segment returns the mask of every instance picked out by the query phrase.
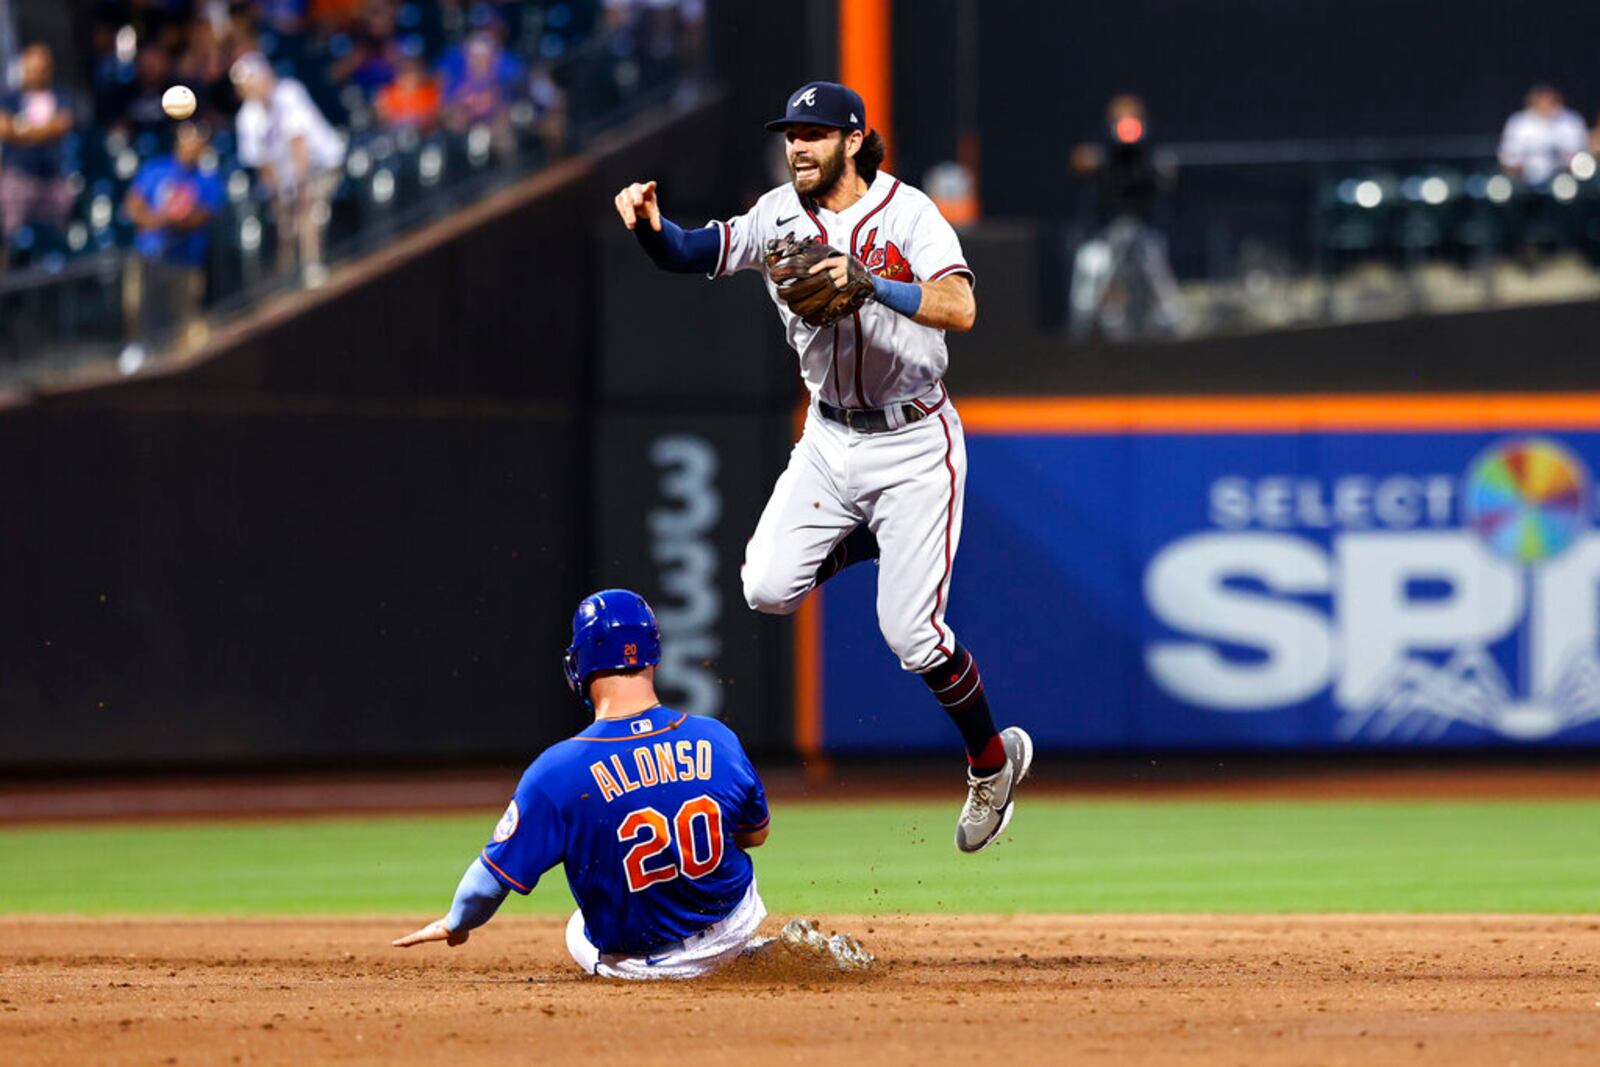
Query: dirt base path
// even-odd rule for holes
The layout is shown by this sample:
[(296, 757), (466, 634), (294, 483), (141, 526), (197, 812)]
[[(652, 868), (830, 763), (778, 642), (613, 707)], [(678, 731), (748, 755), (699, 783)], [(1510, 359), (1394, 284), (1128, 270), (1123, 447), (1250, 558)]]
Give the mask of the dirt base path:
[(396, 921), (156, 921), (0, 919), (0, 1062), (118, 1064), (576, 1062), (772, 1065), (783, 1063), (877, 1064), (1006, 1062), (1132, 1064), (1600, 1064), (1600, 918), (1358, 917), (1172, 917), (862, 918), (832, 921), (861, 935), (883, 960), (875, 974), (845, 977), (794, 964), (753, 961), (702, 983), (614, 984), (578, 975), (561, 948), (559, 919), (503, 917), (461, 949), (389, 950), (386, 940), (415, 925)]

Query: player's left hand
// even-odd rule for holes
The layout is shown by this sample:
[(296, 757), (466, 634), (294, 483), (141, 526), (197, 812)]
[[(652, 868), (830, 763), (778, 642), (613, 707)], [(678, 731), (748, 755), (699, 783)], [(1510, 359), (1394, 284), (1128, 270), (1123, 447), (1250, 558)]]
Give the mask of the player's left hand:
[(812, 266), (808, 273), (812, 275), (826, 271), (835, 289), (843, 290), (850, 286), (853, 274), (859, 281), (866, 281), (867, 271), (864, 264), (854, 256), (840, 255), (822, 260)]
[(465, 943), (470, 935), (470, 931), (454, 932), (446, 926), (444, 919), (439, 919), (407, 935), (392, 941), (392, 947), (407, 948), (424, 943), (443, 940), (452, 947)]

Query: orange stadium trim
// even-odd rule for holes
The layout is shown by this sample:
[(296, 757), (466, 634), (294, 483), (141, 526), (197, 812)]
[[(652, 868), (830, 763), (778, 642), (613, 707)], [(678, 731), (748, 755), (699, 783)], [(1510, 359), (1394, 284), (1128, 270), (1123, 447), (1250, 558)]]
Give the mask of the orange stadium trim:
[(865, 106), (868, 128), (880, 131), (888, 142), (884, 170), (892, 170), (892, 140), (893, 118), (892, 89), (892, 27), (891, 0), (838, 0), (839, 81), (859, 92)]
[(1080, 434), (1123, 433), (1153, 434), (1268, 433), (1301, 431), (1380, 432), (1469, 431), (1515, 429), (1571, 429), (1600, 427), (1600, 393), (1569, 394), (1363, 394), (1303, 396), (1157, 396), (968, 398), (958, 403), (964, 428), (978, 434), (1033, 433)]

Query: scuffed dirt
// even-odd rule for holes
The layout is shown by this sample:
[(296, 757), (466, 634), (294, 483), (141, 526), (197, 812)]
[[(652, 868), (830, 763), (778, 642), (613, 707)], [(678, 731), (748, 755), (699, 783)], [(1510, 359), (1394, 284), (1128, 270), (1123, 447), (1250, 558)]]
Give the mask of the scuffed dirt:
[(390, 949), (387, 941), (427, 918), (405, 921), (0, 919), (0, 1063), (109, 1063), (113, 1064), (583, 1062), (769, 1065), (788, 1062), (874, 1064), (994, 1062), (1140, 1064), (1600, 1064), (1600, 917), (833, 917), (825, 925), (858, 933), (882, 962), (868, 975), (840, 975), (784, 959), (751, 962), (699, 983), (619, 984), (585, 977), (565, 957), (560, 919), (502, 916), (461, 948)]

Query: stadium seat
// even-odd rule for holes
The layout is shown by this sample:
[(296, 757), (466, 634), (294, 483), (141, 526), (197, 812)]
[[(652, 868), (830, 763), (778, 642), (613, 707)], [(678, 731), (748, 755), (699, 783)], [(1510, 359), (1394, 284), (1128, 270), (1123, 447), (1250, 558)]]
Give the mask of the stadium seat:
[(1449, 249), (1465, 206), (1460, 173), (1451, 170), (1431, 169), (1407, 176), (1399, 185), (1404, 206), (1399, 213), (1397, 240), (1404, 261), (1413, 267), (1425, 260), (1443, 256)]
[(1366, 259), (1391, 256), (1398, 250), (1397, 220), (1403, 215), (1399, 186), (1394, 176), (1386, 172), (1370, 172), (1357, 176), (1348, 176), (1325, 185), (1320, 193), (1317, 225), (1318, 245), (1328, 265), (1336, 270)]

